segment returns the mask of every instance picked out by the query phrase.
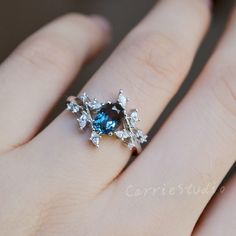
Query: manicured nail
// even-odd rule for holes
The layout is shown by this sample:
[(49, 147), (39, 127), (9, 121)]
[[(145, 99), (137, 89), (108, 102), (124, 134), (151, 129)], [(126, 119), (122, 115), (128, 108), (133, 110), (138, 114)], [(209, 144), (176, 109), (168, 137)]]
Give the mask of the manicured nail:
[(111, 25), (109, 21), (107, 19), (100, 15), (90, 15), (91, 18), (95, 21), (96, 21), (97, 24), (101, 26), (99, 27), (101, 27), (103, 31), (108, 32), (112, 31), (111, 30)]

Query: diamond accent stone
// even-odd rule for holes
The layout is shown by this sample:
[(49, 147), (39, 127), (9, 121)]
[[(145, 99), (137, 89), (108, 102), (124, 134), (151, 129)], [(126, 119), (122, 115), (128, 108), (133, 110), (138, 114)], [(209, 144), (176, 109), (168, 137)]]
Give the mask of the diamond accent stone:
[(131, 151), (135, 146), (135, 143), (134, 145), (131, 141), (129, 144), (128, 142), (128, 147)]
[(118, 138), (122, 139), (126, 139), (130, 137), (130, 133), (126, 130), (119, 130), (115, 132), (115, 134)]
[(138, 130), (136, 131), (136, 135), (137, 139), (141, 142), (139, 143), (143, 143), (147, 142), (147, 138), (148, 136), (147, 135), (142, 132), (144, 131)]
[(138, 112), (137, 110), (136, 110), (132, 112), (130, 116), (130, 122), (133, 128), (134, 127), (135, 127), (138, 121), (139, 121)]
[(79, 106), (75, 103), (73, 102), (67, 102), (66, 106), (67, 104), (67, 109), (71, 111), (73, 113), (78, 113), (80, 110)]
[(126, 107), (128, 100), (123, 94), (123, 93), (122, 89), (119, 94), (118, 101), (120, 105), (124, 108)]
[(80, 117), (80, 118), (77, 119), (79, 123), (80, 129), (84, 129), (86, 127), (88, 119), (86, 114), (82, 114)]
[(88, 106), (93, 110), (97, 110), (101, 108), (102, 104), (95, 99), (94, 100), (88, 103)]
[(84, 104), (88, 98), (87, 94), (85, 93), (84, 93), (80, 96), (79, 97), (79, 98)]
[(100, 135), (98, 134), (94, 131), (92, 131), (90, 139), (95, 146), (99, 147), (100, 139)]

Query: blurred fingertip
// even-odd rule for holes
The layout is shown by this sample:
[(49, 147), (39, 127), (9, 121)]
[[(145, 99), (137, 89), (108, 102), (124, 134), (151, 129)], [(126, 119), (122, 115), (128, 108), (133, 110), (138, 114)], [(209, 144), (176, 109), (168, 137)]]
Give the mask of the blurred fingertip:
[(110, 23), (109, 20), (108, 20), (104, 17), (100, 15), (94, 14), (90, 15), (90, 16), (101, 28), (104, 32), (109, 33), (111, 32), (112, 28)]

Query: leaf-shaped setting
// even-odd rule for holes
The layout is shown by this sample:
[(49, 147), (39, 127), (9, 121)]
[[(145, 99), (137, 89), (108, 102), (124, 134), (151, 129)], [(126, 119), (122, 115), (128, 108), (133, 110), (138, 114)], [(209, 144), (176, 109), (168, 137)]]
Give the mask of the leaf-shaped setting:
[(144, 143), (148, 141), (147, 140), (148, 136), (147, 135), (142, 132), (144, 131), (138, 130), (137, 130), (135, 134), (140, 143)]
[(130, 122), (132, 127), (135, 127), (137, 123), (139, 120), (138, 112), (139, 111), (135, 110), (130, 114)]
[(94, 131), (92, 131), (90, 139), (91, 141), (95, 146), (99, 147), (100, 139), (101, 138), (99, 134), (98, 134)]
[(88, 106), (91, 108), (89, 109), (96, 110), (97, 110), (101, 108), (102, 104), (95, 99), (94, 100), (88, 103)]
[(84, 129), (86, 127), (88, 120), (87, 115), (85, 114), (83, 114), (77, 119), (79, 123), (80, 129)]
[(124, 139), (126, 139), (130, 137), (130, 135), (129, 131), (125, 130), (119, 130), (115, 132), (115, 135), (119, 138), (123, 140)]
[(84, 92), (83, 94), (79, 96), (79, 98), (84, 104), (88, 99), (88, 95)]
[(123, 92), (124, 91), (120, 90), (118, 98), (118, 103), (124, 108), (125, 108), (128, 101), (127, 96), (126, 98), (123, 94)]
[(71, 111), (73, 113), (78, 113), (80, 110), (79, 106), (74, 102), (68, 102), (66, 103), (67, 109), (67, 110)]

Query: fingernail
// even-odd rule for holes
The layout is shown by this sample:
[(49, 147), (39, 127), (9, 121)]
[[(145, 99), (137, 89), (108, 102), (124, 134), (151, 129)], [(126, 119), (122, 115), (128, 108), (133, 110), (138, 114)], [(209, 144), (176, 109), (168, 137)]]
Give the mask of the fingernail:
[(97, 24), (101, 26), (99, 27), (101, 27), (103, 31), (108, 32), (112, 31), (111, 30), (111, 25), (109, 21), (107, 19), (100, 15), (90, 15), (91, 18), (95, 21), (96, 21)]

